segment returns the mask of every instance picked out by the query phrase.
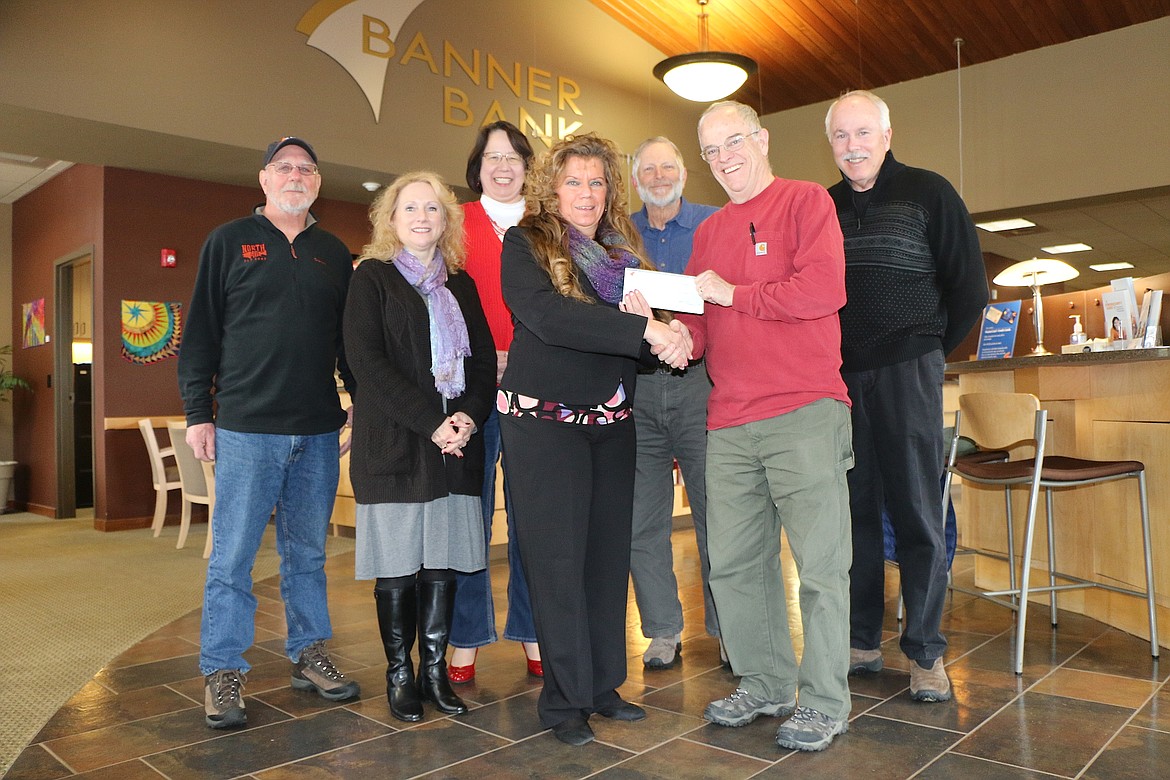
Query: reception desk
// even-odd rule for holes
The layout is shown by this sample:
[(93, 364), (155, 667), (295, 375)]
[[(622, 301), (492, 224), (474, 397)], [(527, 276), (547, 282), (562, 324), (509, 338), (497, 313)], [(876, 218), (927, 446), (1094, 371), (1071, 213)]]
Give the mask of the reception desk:
[[(949, 363), (947, 373), (958, 376), (960, 392), (1026, 392), (1037, 396), (1049, 417), (1048, 453), (1096, 459), (1141, 460), (1146, 466), (1161, 645), (1170, 641), (1170, 348)], [(1137, 485), (1132, 479), (1054, 492), (1056, 560), (1058, 570), (1086, 578), (1143, 590), (1145, 581)], [(1006, 548), (1002, 489), (964, 483), (958, 507), (961, 546), (1003, 554)], [(1100, 589), (1062, 592), (1059, 601), (1061, 608), (1080, 612), (1148, 640), (1149, 636), (1145, 600)], [(983, 588), (1007, 588), (1006, 563), (979, 555), (976, 566), (976, 583)], [(1032, 581), (1038, 584), (1047, 580), (1047, 548), (1042, 503), (1039, 510)], [(1013, 510), (1016, 521), (1016, 552), (1021, 554), (1027, 491), (1014, 489)], [(1040, 594), (1035, 601), (1047, 603), (1048, 594)], [(1023, 449), (1012, 457), (1031, 454)]]

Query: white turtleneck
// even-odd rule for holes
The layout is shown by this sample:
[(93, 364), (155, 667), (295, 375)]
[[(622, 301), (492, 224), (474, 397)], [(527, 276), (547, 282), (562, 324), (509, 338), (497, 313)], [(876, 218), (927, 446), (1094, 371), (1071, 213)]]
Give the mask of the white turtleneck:
[(480, 198), (481, 205), (491, 220), (504, 230), (517, 225), (524, 214), (525, 202), (523, 198), (514, 203), (504, 203), (491, 198), (484, 193)]

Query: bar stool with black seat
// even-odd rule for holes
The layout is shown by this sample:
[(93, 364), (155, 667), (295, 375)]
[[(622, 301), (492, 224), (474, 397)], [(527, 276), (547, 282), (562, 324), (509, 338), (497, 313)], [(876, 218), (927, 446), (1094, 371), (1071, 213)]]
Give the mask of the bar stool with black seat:
[[(1020, 393), (969, 393), (960, 396), (954, 436), (948, 463), (948, 473), (972, 482), (1004, 486), (1007, 513), (1009, 590), (971, 592), (1017, 611), (1014, 671), (1018, 676), (1023, 670), (1023, 649), (1029, 593), (1049, 592), (1052, 626), (1057, 626), (1057, 592), (1077, 588), (1099, 588), (1147, 599), (1152, 657), (1157, 658), (1159, 653), (1145, 465), (1138, 460), (1103, 461), (1046, 454), (1047, 416), (1035, 395)], [(1145, 592), (1062, 573), (1056, 569), (1053, 529), (1053, 490), (1134, 478), (1138, 483), (1146, 581)], [(1040, 488), (1045, 490), (1048, 548), (1049, 585), (1034, 587), (1029, 583)], [(1030, 458), (988, 461), (977, 458), (955, 458), (960, 434), (974, 440), (982, 449), (1007, 450), (1022, 443), (1034, 443), (1036, 453)], [(1029, 490), (1021, 567), (1017, 581), (1015, 573), (1014, 533), (1011, 515), (1011, 487), (1024, 484)], [(1058, 579), (1069, 583), (1057, 585)]]

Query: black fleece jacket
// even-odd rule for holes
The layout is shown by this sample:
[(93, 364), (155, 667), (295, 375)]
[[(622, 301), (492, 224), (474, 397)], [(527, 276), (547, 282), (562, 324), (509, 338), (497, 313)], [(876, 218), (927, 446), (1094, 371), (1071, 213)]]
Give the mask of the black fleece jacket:
[(316, 435), (340, 429), (347, 418), (340, 405), (334, 373), (338, 369), (345, 385), (353, 393), (355, 383), (345, 363), (341, 327), (347, 289), (352, 272), (352, 257), (345, 244), (313, 222), (290, 243), (284, 234), (258, 211), (213, 230), (202, 248), (193, 296), (184, 316), (178, 371), (179, 383), (188, 425), (210, 422), (236, 432), (293, 435)]

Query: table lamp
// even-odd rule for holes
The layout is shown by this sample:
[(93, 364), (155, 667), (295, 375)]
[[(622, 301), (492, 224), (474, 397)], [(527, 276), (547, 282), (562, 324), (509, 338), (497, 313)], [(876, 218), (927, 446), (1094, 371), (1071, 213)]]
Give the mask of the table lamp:
[(996, 275), (993, 279), (993, 284), (1006, 287), (1030, 287), (1033, 294), (1033, 318), (1036, 340), (1036, 345), (1029, 355), (1038, 356), (1053, 354), (1043, 346), (1043, 331), (1044, 325), (1040, 287), (1045, 284), (1063, 282), (1077, 277), (1080, 273), (1074, 267), (1060, 260), (1045, 258), (1034, 258), (1013, 264)]

